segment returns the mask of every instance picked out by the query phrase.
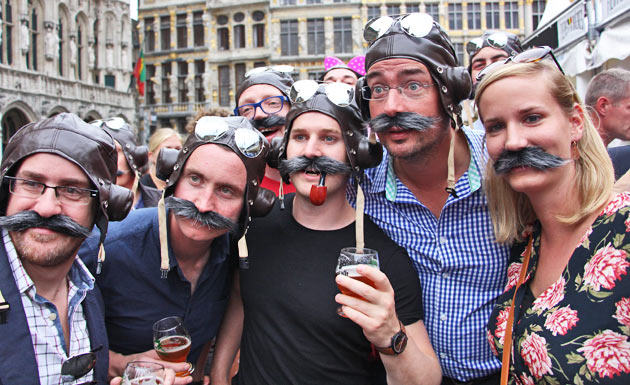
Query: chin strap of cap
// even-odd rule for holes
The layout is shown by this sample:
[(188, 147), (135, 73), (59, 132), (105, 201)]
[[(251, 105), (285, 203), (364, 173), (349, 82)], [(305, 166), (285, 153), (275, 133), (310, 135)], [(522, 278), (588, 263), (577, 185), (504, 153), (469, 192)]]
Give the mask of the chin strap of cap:
[(244, 233), (243, 236), (239, 239), (238, 243), (239, 263), (239, 268), (242, 269), (249, 269), (248, 250), (246, 238)]
[(138, 172), (134, 170), (131, 170), (134, 174), (135, 177), (133, 186), (132, 187), (132, 196), (135, 202), (136, 193), (138, 189), (139, 179), (140, 181), (140, 176)]
[[(453, 196), (454, 198), (458, 198), (455, 188), (455, 145), (456, 137), (460, 128), (462, 124), (461, 120), (461, 116), (457, 115), (456, 118), (455, 129), (452, 133), (450, 143), (448, 157), (448, 171), (446, 192)], [(452, 121), (455, 122), (455, 120)]]
[(105, 251), (103, 243), (103, 242), (102, 238), (99, 242), (99, 248), (97, 260), (97, 264), (96, 273), (97, 275), (101, 273), (102, 269), (103, 262), (105, 261)]
[(170, 270), (168, 250), (167, 220), (164, 199), (164, 191), (161, 198), (158, 203), (158, 219), (159, 233), (160, 245), (161, 267), (161, 278), (167, 278), (168, 271)]

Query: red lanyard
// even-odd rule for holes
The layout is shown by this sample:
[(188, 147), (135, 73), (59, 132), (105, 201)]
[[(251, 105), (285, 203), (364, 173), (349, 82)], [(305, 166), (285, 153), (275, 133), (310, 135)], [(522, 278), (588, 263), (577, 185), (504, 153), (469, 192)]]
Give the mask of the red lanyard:
[(501, 380), (500, 385), (507, 385), (510, 366), (510, 357), (512, 345), (512, 336), (514, 319), (515, 299), (518, 289), (522, 284), (526, 277), (527, 271), (532, 249), (532, 243), (533, 243), (531, 234), (530, 234), (528, 243), (523, 262), (518, 282), (517, 282), (512, 300), (512, 304), (510, 308), (505, 330), (502, 360)]

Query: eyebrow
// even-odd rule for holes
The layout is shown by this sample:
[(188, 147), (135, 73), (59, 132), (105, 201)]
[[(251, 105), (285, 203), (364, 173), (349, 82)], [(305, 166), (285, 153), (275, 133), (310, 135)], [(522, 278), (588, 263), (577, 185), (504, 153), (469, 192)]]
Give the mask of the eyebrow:
[[(407, 76), (419, 74), (428, 74), (428, 72), (420, 68), (405, 68), (398, 73), (398, 77), (403, 76)], [(370, 73), (366, 76), (366, 79), (369, 80), (383, 75), (383, 71), (378, 70)]]
[[(70, 185), (83, 186), (88, 186), (85, 188), (89, 188), (93, 187), (91, 182), (88, 180), (76, 178), (62, 178), (57, 185), (62, 186)], [(33, 171), (27, 170), (18, 172), (15, 177), (26, 179), (31, 179), (37, 181), (46, 180), (45, 174)]]
[[(332, 133), (341, 135), (341, 131), (339, 129), (335, 128), (329, 128), (323, 127), (325, 128), (320, 128), (317, 133)], [(306, 133), (308, 130), (305, 128), (292, 128), (291, 133)]]

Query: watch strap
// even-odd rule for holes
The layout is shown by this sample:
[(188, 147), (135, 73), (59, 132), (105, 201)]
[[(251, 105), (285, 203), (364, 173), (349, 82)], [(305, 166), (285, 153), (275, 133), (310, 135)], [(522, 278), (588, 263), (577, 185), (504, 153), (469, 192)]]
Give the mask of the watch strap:
[[(406, 331), (403, 324), (399, 319), (400, 331), (396, 333), (392, 336), (390, 346), (386, 347), (379, 347), (374, 345), (374, 348), (380, 353), (387, 355), (397, 355), (403, 352), (406, 346), (407, 342), (407, 338)], [(395, 350), (396, 343), (399, 338), (403, 338), (401, 349), (398, 351)]]

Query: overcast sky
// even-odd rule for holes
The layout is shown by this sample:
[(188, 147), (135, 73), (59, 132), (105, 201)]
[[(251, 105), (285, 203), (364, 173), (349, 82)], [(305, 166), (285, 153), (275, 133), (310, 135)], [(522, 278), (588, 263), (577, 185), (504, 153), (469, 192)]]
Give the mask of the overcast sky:
[(138, 9), (137, 11), (138, 5), (138, 0), (130, 0), (130, 15), (132, 19), (136, 19), (137, 21), (138, 15)]

